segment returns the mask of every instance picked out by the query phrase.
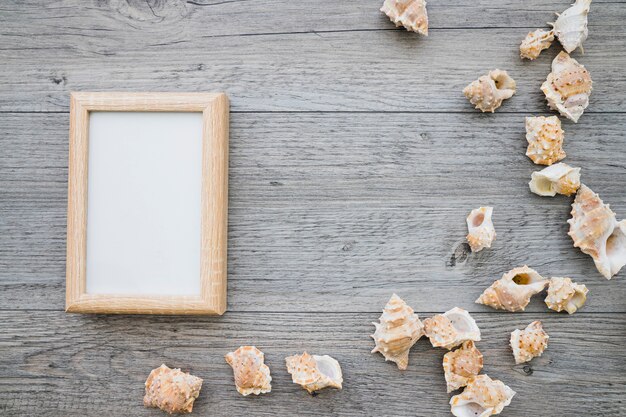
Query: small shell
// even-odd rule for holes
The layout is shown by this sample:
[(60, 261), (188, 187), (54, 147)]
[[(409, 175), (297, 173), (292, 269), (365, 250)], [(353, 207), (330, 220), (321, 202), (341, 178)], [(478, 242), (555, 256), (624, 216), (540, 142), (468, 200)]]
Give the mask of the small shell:
[(552, 63), (552, 71), (540, 88), (544, 93), (551, 109), (556, 110), (563, 116), (568, 118), (576, 123), (587, 107), (589, 103), (589, 96), (592, 90), (592, 80), (589, 73), (585, 67), (572, 58), (565, 52), (560, 52)]
[(143, 400), (145, 407), (156, 407), (168, 413), (189, 413), (192, 411), (195, 399), (199, 396), (203, 381), (202, 379), (181, 371), (180, 369), (171, 369), (164, 364), (160, 367), (152, 370), (145, 383), (145, 395)]
[(588, 29), (587, 25), (588, 21), (587, 16), (590, 9), (591, 0), (576, 0), (573, 5), (558, 16), (557, 20), (553, 23), (549, 23), (553, 28), (555, 34), (566, 51), (570, 53), (580, 46), (582, 51), (582, 43), (587, 39), (588, 33)]
[(237, 390), (239, 393), (245, 396), (252, 394), (258, 395), (263, 393), (267, 393), (271, 391), (271, 380), (270, 371), (268, 366), (264, 364), (264, 354), (254, 346), (242, 346), (235, 351), (225, 355), (225, 360), (233, 369), (234, 377)]
[(587, 287), (585, 285), (573, 283), (570, 278), (554, 277), (550, 279), (550, 281), (547, 292), (547, 296), (545, 300), (546, 305), (551, 309), (558, 312), (565, 310), (570, 314), (574, 313), (585, 304), (588, 291)]
[(481, 341), (481, 333), (475, 321), (466, 310), (456, 307), (442, 314), (424, 320), (424, 327), (426, 335), (430, 340), (433, 347), (441, 347), (449, 350), (469, 340), (474, 341)]
[(447, 387), (447, 392), (449, 393), (467, 385), (469, 379), (479, 374), (483, 367), (483, 356), (480, 351), (476, 348), (473, 341), (465, 341), (461, 347), (444, 355), (443, 362), (443, 366)]
[(409, 31), (413, 31), (425, 36), (428, 36), (428, 19), (426, 7), (426, 1), (422, 0), (385, 0), (380, 11), (386, 14), (396, 26), (403, 26)]
[(583, 184), (580, 188), (572, 205), (571, 217), (568, 221), (570, 227), (569, 234), (574, 242), (574, 246), (580, 248), (582, 252), (592, 257), (598, 270), (605, 278), (610, 279), (626, 264), (626, 219), (618, 222), (614, 213), (610, 208), (608, 204), (604, 204), (597, 194)]
[(550, 165), (566, 157), (566, 155), (562, 147), (564, 138), (564, 132), (561, 126), (560, 120), (555, 116), (545, 117), (539, 116), (537, 117), (526, 117), (526, 137), (528, 144), (526, 155), (536, 164), (543, 165)]
[(575, 193), (580, 186), (580, 172), (581, 168), (575, 168), (563, 163), (557, 163), (538, 172), (532, 173), (529, 185), (532, 192), (541, 196), (554, 196), (558, 193), (564, 195), (569, 196)]
[(488, 375), (478, 375), (470, 380), (465, 390), (460, 394), (453, 396), (450, 401), (451, 409), (452, 414), (457, 417), (485, 417), (498, 414), (502, 411), (504, 407), (509, 405), (513, 397), (517, 393), (507, 386), (499, 380), (492, 380)]
[(533, 295), (543, 291), (548, 282), (534, 270), (526, 266), (522, 266), (511, 270), (503, 275), (501, 279), (496, 281), (488, 288), (483, 293), (476, 301), (476, 303), (487, 305), (493, 308), (506, 310), (514, 312), (524, 310)]
[(341, 389), (343, 380), (340, 366), (337, 360), (327, 355), (322, 356), (314, 355), (310, 355), (305, 352), (301, 355), (297, 355), (286, 357), (286, 364), (288, 372), (292, 375), (293, 382), (300, 385), (311, 394), (324, 388), (329, 387)]
[(548, 334), (543, 330), (541, 321), (534, 321), (527, 326), (525, 330), (521, 330), (517, 329), (511, 333), (510, 344), (516, 364), (520, 364), (525, 362), (529, 362), (532, 358), (540, 356), (547, 347), (547, 343), (549, 338)]
[(496, 232), (492, 220), (493, 207), (480, 207), (480, 208), (472, 210), (466, 220), (467, 221), (468, 231), (467, 240), (471, 248), (472, 252), (476, 252), (480, 251), (484, 248), (490, 248), (493, 241), (496, 237)]
[(500, 107), (503, 101), (513, 96), (516, 90), (516, 82), (508, 75), (506, 71), (496, 69), (492, 71), (487, 75), (482, 76), (465, 87), (463, 92), (466, 97), (475, 107), (483, 112), (493, 112)]
[(533, 32), (529, 32), (525, 39), (522, 42), (520, 46), (520, 54), (521, 58), (533, 60), (537, 58), (542, 51), (549, 48), (554, 40), (554, 31), (547, 31), (540, 29), (538, 29)]
[(384, 308), (382, 314), (379, 319), (380, 323), (372, 323), (376, 328), (375, 332), (371, 337), (375, 340), (376, 346), (371, 353), (379, 352), (385, 357), (386, 361), (391, 361), (395, 362), (400, 370), (405, 370), (408, 365), (409, 350), (424, 334), (424, 327), (417, 314), (399, 297), (394, 293), (391, 298)]

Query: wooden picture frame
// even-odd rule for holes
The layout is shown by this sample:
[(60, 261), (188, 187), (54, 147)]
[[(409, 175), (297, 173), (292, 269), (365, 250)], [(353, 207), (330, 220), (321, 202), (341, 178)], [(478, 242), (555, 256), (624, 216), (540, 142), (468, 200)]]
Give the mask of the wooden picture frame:
[[(227, 244), (228, 157), (229, 104), (227, 96), (222, 93), (164, 93), (72, 92), (70, 100), (69, 157), (68, 190), (66, 295), (66, 311), (74, 313), (157, 314), (195, 314), (200, 315), (223, 314), (226, 309)], [(151, 296), (115, 294), (90, 294), (86, 292), (87, 210), (88, 196), (89, 124), (91, 111), (106, 112), (202, 112), (202, 182), (201, 191), (200, 292), (200, 296)]]

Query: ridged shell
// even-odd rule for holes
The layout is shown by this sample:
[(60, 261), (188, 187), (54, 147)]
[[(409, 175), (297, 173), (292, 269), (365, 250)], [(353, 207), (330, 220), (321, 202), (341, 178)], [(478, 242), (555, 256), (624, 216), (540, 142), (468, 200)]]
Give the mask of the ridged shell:
[(447, 387), (447, 392), (449, 393), (467, 385), (470, 379), (479, 374), (483, 367), (483, 356), (480, 351), (476, 348), (473, 341), (465, 341), (461, 347), (444, 355), (443, 362), (443, 366)]
[(540, 356), (547, 347), (549, 336), (543, 329), (541, 321), (534, 321), (527, 326), (524, 331), (517, 329), (511, 333), (510, 344), (512, 349), (516, 364), (519, 364), (530, 361), (532, 358)]
[(505, 71), (497, 69), (491, 71), (486, 75), (482, 76), (465, 87), (463, 92), (466, 97), (475, 107), (483, 112), (493, 112), (500, 107), (503, 101), (513, 96), (516, 90), (516, 83)]
[(522, 266), (511, 270), (503, 275), (501, 279), (496, 281), (488, 288), (483, 293), (476, 301), (476, 303), (487, 305), (496, 309), (501, 309), (514, 312), (524, 310), (533, 295), (543, 291), (548, 282), (534, 270), (526, 266)]
[(376, 346), (371, 353), (379, 352), (384, 356), (386, 361), (391, 361), (395, 362), (400, 370), (405, 370), (408, 365), (409, 350), (424, 334), (424, 327), (417, 314), (399, 297), (394, 293), (384, 308), (382, 314), (379, 319), (379, 323), (372, 323), (376, 328), (376, 332), (370, 336), (374, 339)]
[(529, 185), (532, 192), (541, 196), (554, 196), (558, 193), (564, 195), (569, 196), (575, 193), (580, 186), (580, 172), (581, 168), (575, 168), (563, 163), (557, 163), (538, 172), (532, 173)]
[(192, 411), (195, 399), (199, 396), (203, 381), (201, 378), (183, 372), (179, 369), (171, 369), (164, 364), (157, 368), (152, 370), (145, 383), (145, 395), (143, 400), (145, 407), (155, 407), (169, 413), (189, 413)]
[(588, 20), (587, 16), (590, 9), (591, 0), (577, 0), (573, 5), (558, 16), (557, 20), (553, 23), (548, 23), (552, 25), (556, 36), (559, 40), (565, 50), (570, 53), (580, 46), (582, 51), (582, 43), (587, 39), (588, 33)]
[(476, 252), (480, 251), (484, 248), (490, 248), (493, 241), (496, 237), (496, 232), (492, 220), (493, 207), (480, 207), (480, 208), (472, 210), (466, 220), (468, 228), (467, 240), (471, 248), (472, 252)]
[(263, 393), (267, 393), (271, 391), (271, 380), (270, 371), (268, 366), (264, 364), (264, 354), (260, 350), (253, 346), (242, 346), (235, 351), (225, 355), (226, 362), (233, 368), (234, 378), (237, 390), (241, 394), (245, 396), (252, 394), (258, 395)]
[(582, 252), (591, 256), (597, 269), (605, 278), (610, 279), (626, 264), (626, 219), (618, 222), (614, 213), (610, 208), (608, 204), (604, 204), (597, 194), (583, 184), (580, 188), (572, 205), (571, 218), (567, 221), (570, 225), (569, 234), (574, 242), (574, 246), (580, 248)]
[(549, 48), (554, 40), (554, 31), (547, 31), (540, 29), (538, 29), (533, 32), (529, 32), (525, 39), (524, 39), (520, 45), (520, 54), (521, 58), (533, 60), (537, 58), (542, 51)]
[(457, 417), (485, 417), (498, 414), (502, 411), (504, 407), (509, 405), (516, 392), (498, 380), (492, 380), (488, 375), (478, 375), (470, 380), (464, 391), (460, 394), (453, 396), (450, 401), (451, 409), (452, 414)]
[(286, 357), (286, 364), (288, 372), (292, 375), (293, 382), (300, 385), (311, 394), (316, 391), (329, 387), (341, 389), (343, 380), (340, 366), (337, 360), (327, 355), (320, 356), (316, 355), (310, 355), (305, 352), (301, 355), (297, 355)]
[(558, 312), (566, 311), (570, 314), (574, 313), (585, 304), (588, 291), (587, 287), (585, 285), (573, 283), (570, 278), (562, 277), (552, 277), (550, 281), (547, 292), (547, 296), (545, 300), (546, 305), (551, 309)]
[(526, 131), (526, 137), (528, 144), (526, 155), (536, 164), (541, 165), (550, 165), (566, 157), (566, 155), (563, 149), (564, 132), (561, 127), (561, 123), (557, 116), (553, 116), (547, 117), (539, 116), (537, 117), (526, 117), (525, 121)]
[(481, 333), (475, 321), (466, 310), (456, 307), (442, 314), (424, 320), (424, 328), (426, 336), (428, 337), (433, 347), (441, 347), (449, 350), (469, 340), (474, 341), (481, 341)]
[(565, 52), (561, 52), (555, 58), (552, 63), (552, 71), (540, 88), (544, 93), (551, 109), (556, 110), (562, 115), (568, 118), (576, 123), (587, 107), (589, 103), (589, 97), (592, 90), (592, 80), (589, 73), (585, 67), (572, 58)]
[(426, 1), (422, 0), (385, 0), (380, 11), (386, 14), (396, 26), (403, 26), (409, 31), (413, 31), (425, 36), (428, 36), (428, 19), (426, 7)]

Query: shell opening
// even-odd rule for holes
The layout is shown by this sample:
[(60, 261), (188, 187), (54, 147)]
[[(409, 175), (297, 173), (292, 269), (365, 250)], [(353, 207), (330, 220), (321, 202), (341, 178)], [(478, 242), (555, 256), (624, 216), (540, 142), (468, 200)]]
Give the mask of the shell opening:
[(450, 314), (447, 316), (455, 330), (462, 333), (468, 332), (474, 330), (472, 325), (467, 318), (460, 314)]
[(544, 193), (548, 193), (552, 192), (553, 184), (548, 178), (541, 176), (536, 176), (535, 179), (535, 186), (539, 191)]
[(611, 273), (615, 273), (621, 269), (626, 263), (626, 234), (619, 225), (614, 230), (607, 240), (606, 245), (606, 254), (611, 265)]
[(500, 73), (495, 77), (493, 79), (497, 89), (499, 90), (504, 89), (515, 89), (516, 87), (515, 82), (505, 73)]
[(526, 273), (519, 273), (521, 274), (517, 274), (511, 279), (518, 285), (528, 285), (532, 283), (533, 283), (533, 279), (531, 275)]
[(484, 221), (485, 217), (484, 213), (480, 213), (472, 219), (472, 226), (475, 227), (479, 227)]
[(317, 360), (317, 368), (319, 372), (328, 377), (332, 379), (336, 378), (335, 371), (334, 373), (335, 369), (328, 361), (321, 359), (323, 360)]

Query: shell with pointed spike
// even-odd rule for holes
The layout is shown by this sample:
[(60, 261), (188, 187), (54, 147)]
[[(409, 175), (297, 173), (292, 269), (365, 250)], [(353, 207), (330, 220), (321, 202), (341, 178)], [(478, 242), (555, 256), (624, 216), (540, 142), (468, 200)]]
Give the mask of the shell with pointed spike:
[(563, 149), (564, 132), (561, 126), (560, 120), (555, 116), (545, 117), (540, 116), (536, 117), (526, 117), (525, 121), (526, 131), (526, 137), (528, 144), (526, 155), (536, 164), (543, 165), (550, 165), (566, 157), (566, 155)]
[(404, 26), (408, 31), (412, 31), (428, 37), (428, 19), (425, 0), (385, 0), (380, 11), (387, 15), (396, 26)]
[(548, 281), (534, 270), (526, 266), (522, 266), (511, 270), (503, 275), (501, 279), (496, 281), (488, 288), (483, 293), (476, 301), (476, 303), (487, 305), (496, 309), (501, 309), (514, 312), (524, 310), (533, 295), (543, 291)]
[(520, 55), (522, 59), (534, 60), (539, 56), (542, 51), (549, 48), (554, 40), (554, 31), (547, 31), (540, 29), (538, 29), (533, 32), (529, 32), (525, 39), (524, 39), (520, 45)]
[(492, 220), (493, 207), (480, 207), (480, 208), (472, 210), (466, 220), (468, 228), (467, 240), (471, 248), (472, 252), (476, 252), (480, 251), (484, 248), (490, 248), (493, 241), (496, 237), (496, 232)]
[(573, 283), (570, 278), (562, 277), (552, 277), (550, 281), (547, 292), (547, 296), (545, 300), (546, 305), (551, 309), (558, 312), (566, 311), (570, 314), (574, 313), (585, 304), (588, 291), (586, 285)]
[(268, 366), (264, 364), (264, 354), (260, 350), (253, 346), (242, 346), (235, 351), (225, 355), (225, 360), (233, 369), (234, 377), (237, 390), (239, 393), (245, 396), (252, 394), (258, 395), (263, 393), (267, 393), (271, 391), (271, 380), (270, 371)]
[(517, 329), (511, 333), (510, 341), (510, 345), (512, 349), (516, 364), (528, 362), (535, 357), (541, 356), (543, 352), (547, 347), (549, 336), (543, 329), (541, 321), (534, 321), (527, 326), (524, 330)]
[(538, 172), (532, 173), (529, 185), (532, 192), (541, 196), (554, 196), (558, 193), (564, 195), (569, 196), (575, 193), (580, 186), (580, 172), (581, 168), (574, 168), (564, 163), (557, 163)]
[(559, 15), (556, 21), (550, 24), (553, 28), (555, 34), (566, 51), (570, 53), (580, 46), (582, 51), (582, 43), (588, 38), (588, 20), (587, 16), (590, 9), (591, 0), (577, 0), (572, 6)]
[(297, 355), (286, 357), (286, 364), (288, 372), (292, 375), (293, 382), (300, 385), (311, 394), (322, 389), (329, 387), (341, 389), (343, 380), (340, 366), (337, 360), (327, 355), (320, 356), (316, 355), (310, 355), (305, 352), (301, 355)]
[(483, 356), (480, 351), (476, 348), (474, 342), (470, 340), (463, 343), (461, 347), (444, 355), (443, 362), (443, 366), (447, 387), (447, 392), (449, 393), (467, 385), (469, 379), (479, 374), (483, 367)]
[(466, 389), (460, 394), (453, 396), (450, 401), (451, 409), (452, 414), (457, 417), (486, 417), (498, 414), (502, 411), (504, 407), (509, 405), (513, 397), (517, 393), (507, 386), (499, 380), (492, 380), (488, 375), (479, 375), (470, 379)]
[(160, 367), (152, 370), (145, 383), (145, 395), (143, 400), (145, 407), (155, 407), (169, 413), (189, 413), (192, 411), (195, 399), (199, 396), (203, 380), (188, 373), (184, 373), (179, 369), (171, 369), (164, 364)]
[(456, 307), (442, 314), (424, 320), (424, 325), (425, 333), (434, 347), (441, 347), (449, 350), (469, 340), (474, 341), (481, 341), (481, 333), (475, 321), (466, 310)]
[(463, 92), (466, 97), (475, 107), (483, 112), (493, 112), (500, 107), (503, 101), (513, 96), (516, 91), (516, 83), (505, 71), (497, 69), (491, 71), (486, 75), (482, 76), (465, 87)]

